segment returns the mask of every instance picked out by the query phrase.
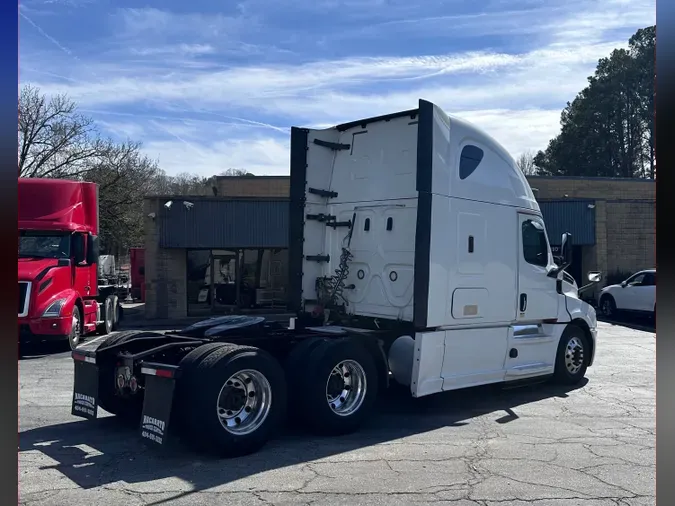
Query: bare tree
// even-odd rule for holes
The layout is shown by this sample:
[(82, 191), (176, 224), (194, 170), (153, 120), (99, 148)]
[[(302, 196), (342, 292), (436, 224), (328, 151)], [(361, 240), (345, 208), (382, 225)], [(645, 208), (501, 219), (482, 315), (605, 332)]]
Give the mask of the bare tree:
[(76, 113), (76, 104), (64, 95), (58, 95), (49, 99), (40, 93), (39, 89), (28, 85), (21, 89), (19, 101), (18, 136), (18, 171), (20, 177), (77, 177), (88, 170), (92, 161), (104, 154), (110, 149), (112, 143), (100, 139), (91, 119)]
[(142, 202), (145, 195), (152, 192), (161, 173), (156, 162), (143, 155), (140, 143), (130, 141), (119, 143), (101, 138), (92, 119), (77, 113), (76, 104), (63, 94), (48, 98), (33, 86), (24, 86), (20, 92), (18, 131), (18, 167), (19, 177), (44, 178), (62, 178), (90, 181), (99, 184), (100, 233), (104, 250), (120, 252), (132, 245), (142, 243)]
[(140, 143), (129, 141), (115, 145), (99, 158), (98, 162), (86, 172), (86, 179), (99, 185), (99, 204), (101, 237), (107, 251), (123, 251), (130, 246), (143, 243), (143, 229), (142, 210), (144, 197), (152, 191), (154, 182), (160, 173), (157, 162), (142, 154)]
[(168, 176), (163, 173), (158, 178), (156, 187), (152, 193), (159, 195), (199, 195), (206, 196), (212, 193), (211, 189), (213, 178), (204, 177), (188, 173), (181, 173), (174, 176)]
[[(65, 95), (57, 95), (50, 98), (42, 94), (39, 89), (31, 86), (25, 86), (21, 89), (19, 102), (18, 141), (18, 177), (38, 177), (61, 178), (90, 181), (99, 184), (100, 233), (104, 250), (118, 254), (123, 253), (128, 247), (143, 244), (143, 200), (146, 195), (217, 195), (215, 177), (204, 177), (187, 173), (169, 177), (159, 168), (158, 163), (143, 154), (141, 144), (130, 140), (120, 143), (101, 138), (92, 119), (78, 113), (76, 104)], [(223, 175), (238, 177), (250, 177), (255, 175), (240, 169), (228, 169)]]
[(220, 173), (220, 176), (235, 177), (253, 177), (256, 175), (243, 169), (240, 169), (230, 168)]
[(538, 171), (536, 166), (534, 162), (534, 153), (528, 150), (520, 155), (517, 159), (516, 162), (517, 165), (523, 173), (524, 175), (528, 176), (532, 175), (536, 175)]
[[(204, 196), (217, 195), (216, 176), (205, 177), (185, 172), (172, 176), (166, 175), (163, 171), (159, 170), (157, 175), (154, 180), (151, 193), (157, 195), (199, 195)], [(231, 168), (220, 173), (219, 176), (232, 177), (255, 177), (255, 175), (242, 169), (237, 169)]]

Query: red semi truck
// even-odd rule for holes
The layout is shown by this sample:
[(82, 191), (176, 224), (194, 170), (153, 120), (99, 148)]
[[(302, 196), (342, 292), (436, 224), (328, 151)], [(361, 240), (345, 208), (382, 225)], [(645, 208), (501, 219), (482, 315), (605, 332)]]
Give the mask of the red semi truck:
[(88, 335), (96, 332), (106, 334), (116, 329), (121, 317), (121, 309), (113, 287), (99, 289), (97, 267), (99, 255), (98, 226), (98, 186), (93, 183), (51, 179), (18, 178), (18, 223), (19, 233), (18, 266), (19, 302), (18, 308), (19, 342), (23, 343), (53, 340), (67, 340), (72, 350)]

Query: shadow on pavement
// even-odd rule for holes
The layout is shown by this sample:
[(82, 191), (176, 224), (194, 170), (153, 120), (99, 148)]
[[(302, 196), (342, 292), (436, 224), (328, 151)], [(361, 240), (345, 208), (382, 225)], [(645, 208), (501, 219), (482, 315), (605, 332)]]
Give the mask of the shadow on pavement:
[(20, 343), (19, 346), (19, 360), (27, 360), (41, 358), (47, 356), (70, 352), (68, 341), (64, 340), (65, 341), (51, 342), (36, 342), (28, 344)]
[(656, 332), (655, 322), (651, 317), (627, 316), (620, 316), (609, 319), (598, 313), (598, 321), (635, 330), (649, 332)]
[(589, 381), (585, 379), (573, 388), (545, 382), (508, 389), (495, 385), (439, 394), (415, 400), (401, 387), (396, 386), (384, 393), (380, 401), (378, 414), (357, 433), (339, 437), (316, 437), (288, 429), (256, 454), (235, 459), (219, 459), (196, 453), (175, 435), (173, 441), (163, 448), (150, 447), (141, 441), (136, 430), (124, 426), (112, 416), (91, 422), (81, 421), (38, 428), (20, 433), (19, 452), (40, 451), (58, 463), (51, 467), (57, 470), (81, 487), (87, 489), (121, 481), (132, 484), (177, 477), (190, 483), (192, 490), (188, 492), (177, 492), (172, 498), (148, 504), (161, 504), (267, 471), (305, 463), (443, 428), (454, 428), (472, 424), (475, 417), (495, 413), (494, 424), (518, 423), (517, 407), (552, 397), (566, 398), (570, 392), (584, 386)]

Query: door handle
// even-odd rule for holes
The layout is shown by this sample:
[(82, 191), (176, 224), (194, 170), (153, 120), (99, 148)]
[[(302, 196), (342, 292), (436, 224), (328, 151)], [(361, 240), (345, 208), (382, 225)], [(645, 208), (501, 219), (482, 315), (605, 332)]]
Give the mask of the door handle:
[(520, 308), (520, 312), (524, 312), (526, 311), (527, 303), (527, 296), (525, 293), (521, 293), (523, 294), (520, 294), (520, 302), (519, 306)]

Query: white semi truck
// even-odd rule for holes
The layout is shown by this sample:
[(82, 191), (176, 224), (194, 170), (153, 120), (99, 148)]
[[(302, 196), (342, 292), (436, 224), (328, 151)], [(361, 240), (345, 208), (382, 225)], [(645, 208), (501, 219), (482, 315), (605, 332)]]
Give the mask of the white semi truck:
[[(394, 381), (408, 387), (414, 398), (472, 386), (547, 377), (566, 383), (578, 383), (594, 360), (597, 330), (595, 309), (578, 298), (578, 290), (564, 270), (572, 261), (569, 233), (562, 236), (562, 265), (554, 263), (542, 216), (529, 184), (505, 149), (483, 131), (460, 119), (448, 115), (432, 103), (420, 99), (418, 108), (323, 129), (291, 129), (291, 184), (289, 246), (290, 306), (298, 315), (284, 324), (253, 316), (229, 316), (207, 319), (180, 331), (165, 333), (138, 331), (116, 333), (103, 342), (85, 343), (74, 351), (75, 372), (72, 414), (96, 419), (98, 407), (138, 424), (142, 438), (165, 445), (170, 425), (203, 448), (229, 457), (255, 452), (271, 438), (287, 417), (317, 433), (338, 434), (356, 430), (373, 412), (376, 395)], [(600, 281), (600, 273), (588, 273), (591, 284)]]

